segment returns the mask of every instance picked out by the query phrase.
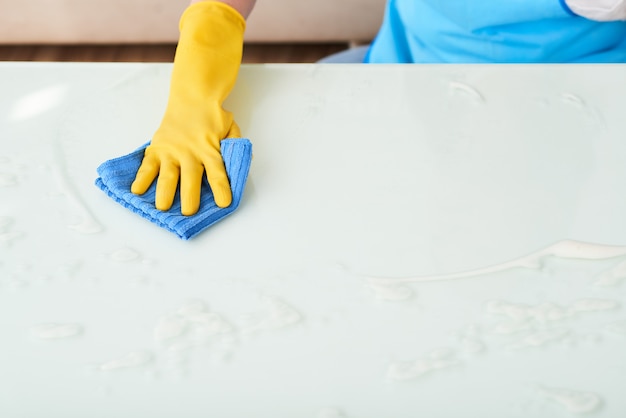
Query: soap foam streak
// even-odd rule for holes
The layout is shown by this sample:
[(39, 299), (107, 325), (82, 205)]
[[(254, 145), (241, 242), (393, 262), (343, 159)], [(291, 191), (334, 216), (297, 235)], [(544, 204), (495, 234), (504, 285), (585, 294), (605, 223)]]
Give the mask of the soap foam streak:
[(480, 276), (509, 270), (515, 268), (538, 269), (543, 265), (543, 260), (547, 257), (555, 257), (567, 259), (599, 260), (615, 258), (626, 255), (626, 246), (619, 246), (589, 243), (580, 241), (570, 240), (562, 240), (541, 250), (523, 257), (507, 262), (479, 269), (449, 274), (421, 276), (402, 278), (367, 277), (368, 281), (375, 284), (404, 283), (409, 283), (450, 280)]

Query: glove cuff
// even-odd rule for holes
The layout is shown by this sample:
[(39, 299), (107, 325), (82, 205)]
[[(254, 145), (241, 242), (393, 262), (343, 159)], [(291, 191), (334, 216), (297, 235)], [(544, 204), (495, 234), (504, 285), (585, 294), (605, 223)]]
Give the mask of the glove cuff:
[(180, 20), (180, 37), (175, 55), (171, 90), (177, 92), (173, 97), (180, 97), (180, 89), (185, 90), (184, 101), (189, 101), (192, 97), (198, 100), (202, 99), (205, 107), (212, 103), (221, 105), (235, 84), (243, 53), (243, 38), (245, 27), (245, 20), (242, 15), (229, 5), (216, 1), (202, 1), (193, 4), (186, 9)]
[(229, 35), (235, 34), (240, 35), (243, 42), (243, 36), (246, 26), (246, 22), (242, 15), (235, 9), (229, 5), (218, 1), (201, 1), (190, 6), (184, 11), (180, 19), (179, 26), (181, 37), (186, 33), (194, 33), (197, 40), (201, 42), (203, 40), (214, 40), (216, 36), (220, 34)]

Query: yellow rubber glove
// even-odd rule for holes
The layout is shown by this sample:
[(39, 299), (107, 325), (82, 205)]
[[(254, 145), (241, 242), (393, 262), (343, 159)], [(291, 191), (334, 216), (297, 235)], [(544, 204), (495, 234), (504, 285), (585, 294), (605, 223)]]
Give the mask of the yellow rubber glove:
[(192, 215), (199, 210), (201, 182), (205, 172), (217, 205), (224, 208), (231, 204), (232, 196), (220, 150), (220, 140), (229, 137), (241, 137), (240, 132), (231, 113), (224, 110), (222, 104), (235, 84), (242, 57), (245, 20), (235, 9), (223, 3), (214, 1), (204, 1), (188, 6), (180, 20), (180, 36), (174, 60), (169, 97), (164, 117), (150, 144), (145, 151), (143, 160), (130, 190), (136, 194), (144, 194), (157, 177), (155, 207), (160, 210), (171, 209), (180, 178), (181, 211), (183, 215)]

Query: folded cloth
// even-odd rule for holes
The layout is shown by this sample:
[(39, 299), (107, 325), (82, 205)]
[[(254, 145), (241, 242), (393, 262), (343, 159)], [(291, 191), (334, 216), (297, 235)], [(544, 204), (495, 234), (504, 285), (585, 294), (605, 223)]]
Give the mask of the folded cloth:
[(221, 208), (216, 205), (213, 194), (205, 177), (202, 183), (200, 208), (197, 213), (191, 216), (185, 216), (181, 214), (179, 190), (177, 191), (173, 206), (167, 211), (161, 211), (155, 208), (156, 180), (145, 194), (139, 195), (133, 194), (130, 189), (143, 158), (144, 151), (148, 144), (125, 156), (106, 161), (98, 167), (97, 171), (100, 177), (94, 183), (110, 197), (127, 208), (156, 224), (174, 233), (184, 240), (188, 240), (231, 213), (237, 209), (242, 197), (252, 157), (252, 146), (249, 140), (244, 138), (230, 138), (221, 141), (221, 151), (232, 192), (232, 204), (225, 208)]

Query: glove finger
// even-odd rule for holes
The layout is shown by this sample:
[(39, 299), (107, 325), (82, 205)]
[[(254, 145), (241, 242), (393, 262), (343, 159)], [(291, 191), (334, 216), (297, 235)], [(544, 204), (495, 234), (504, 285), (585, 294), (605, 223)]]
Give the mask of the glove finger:
[(180, 175), (180, 186), (181, 208), (181, 213), (186, 216), (194, 215), (198, 210), (200, 205), (202, 177), (204, 173), (204, 168), (198, 164), (187, 164), (181, 166)]
[(145, 155), (138, 170), (135, 178), (131, 186), (131, 192), (140, 195), (145, 193), (151, 185), (158, 174), (160, 169), (160, 163), (158, 159), (151, 155)]
[(233, 120), (229, 131), (226, 136), (226, 138), (241, 138), (241, 134), (240, 129), (236, 122)]
[(221, 156), (218, 153), (216, 156), (212, 156), (205, 159), (204, 164), (209, 184), (213, 193), (216, 204), (222, 208), (228, 207), (232, 201), (232, 195), (229, 183)]
[(173, 203), (179, 180), (179, 169), (177, 165), (170, 161), (162, 162), (157, 183), (155, 205), (157, 209), (164, 211), (169, 210)]

